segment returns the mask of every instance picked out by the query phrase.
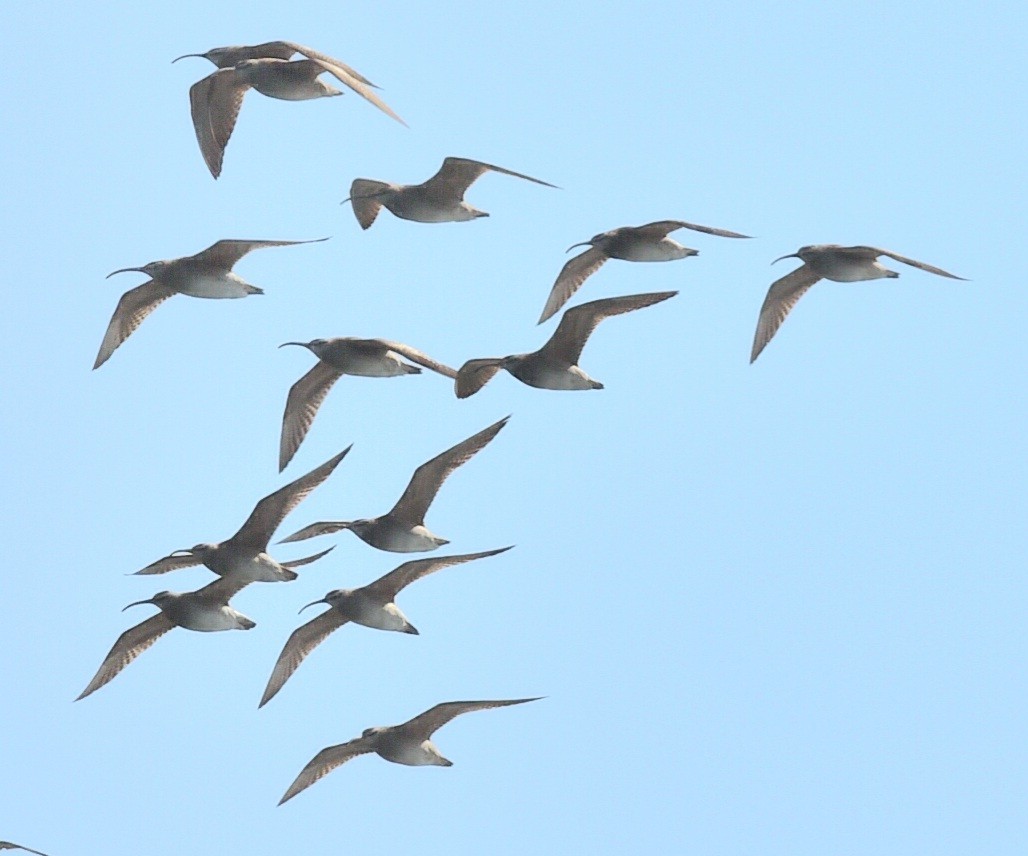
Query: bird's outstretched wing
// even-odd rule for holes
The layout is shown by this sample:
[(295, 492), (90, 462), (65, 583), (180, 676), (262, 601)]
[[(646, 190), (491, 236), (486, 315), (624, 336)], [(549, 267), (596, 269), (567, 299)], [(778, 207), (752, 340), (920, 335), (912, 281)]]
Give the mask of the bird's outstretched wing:
[(538, 322), (542, 323), (554, 315), (574, 294), (589, 276), (598, 270), (608, 259), (607, 255), (595, 247), (591, 248), (569, 260), (561, 270), (552, 288)]
[(778, 330), (789, 313), (806, 291), (821, 278), (809, 265), (805, 264), (771, 284), (760, 311), (752, 346), (750, 362), (753, 363)]
[(362, 229), (367, 230), (373, 223), (377, 217), (382, 205), (378, 194), (391, 189), (391, 184), (375, 180), (359, 178), (351, 182), (350, 197), (342, 202), (350, 201), (357, 220)]
[(332, 608), (297, 628), (289, 637), (276, 662), (259, 705), (261, 708), (276, 695), (310, 652), (330, 634), (349, 621), (336, 609)]
[(556, 188), (553, 184), (507, 169), (475, 160), (456, 157), (446, 157), (437, 173), (423, 184), (433, 192), (449, 199), (461, 199), (470, 185), (481, 176), (490, 171), (521, 178), (545, 186)]
[(525, 703), (537, 700), (542, 697), (536, 697), (512, 700), (458, 701), (439, 704), (399, 726), (403, 729), (414, 739), (426, 740), (430, 738), (434, 732), (458, 716), (470, 712)]
[(284, 412), (280, 441), (279, 468), (280, 473), (288, 465), (307, 434), (322, 403), (335, 382), (342, 376), (343, 372), (326, 363), (319, 360), (317, 364), (298, 380), (289, 390)]
[(668, 291), (607, 298), (582, 304), (566, 311), (552, 336), (538, 353), (548, 360), (569, 365), (576, 365), (587, 340), (599, 323), (606, 318), (644, 308), (673, 297), (678, 292)]
[(406, 127), (407, 123), (384, 102), (363, 79), (354, 75), (349, 67), (332, 61), (323, 55), (311, 55), (305, 53), (311, 61), (330, 73), (343, 84), (398, 122)]
[(155, 575), (195, 566), (201, 564), (202, 560), (190, 551), (175, 551), (183, 553), (179, 555), (172, 554), (155, 561), (142, 569), (132, 575)]
[(880, 255), (884, 255), (895, 260), (931, 273), (945, 277), (965, 281), (965, 278), (957, 276), (942, 269), (932, 265), (927, 264), (885, 249), (870, 247), (862, 247), (859, 249), (865, 249), (873, 252), (876, 256)]
[(389, 513), (394, 519), (410, 526), (423, 524), (425, 514), (443, 483), (452, 472), (469, 460), (490, 442), (508, 421), (506, 417), (436, 456), (416, 469), (405, 491)]
[(385, 346), (390, 350), (423, 367), (427, 368), (451, 379), (456, 378), (457, 374), (456, 370), (431, 358), (422, 352), (408, 345), (388, 340), (378, 339), (375, 341)]
[(124, 632), (118, 639), (104, 660), (93, 679), (76, 699), (81, 700), (113, 680), (121, 671), (160, 637), (176, 626), (161, 612)]
[(265, 550), (274, 532), (289, 513), (330, 475), (352, 447), (348, 447), (340, 453), (314, 469), (259, 501), (250, 516), (240, 529), (230, 540), (235, 547), (257, 553)]
[(460, 399), (467, 398), (481, 390), (500, 370), (501, 358), (479, 358), (466, 361), (458, 371), (455, 381), (455, 394)]
[(695, 224), (678, 220), (662, 220), (636, 227), (636, 232), (648, 237), (659, 238), (665, 237), (672, 231), (683, 228), (711, 235), (733, 238), (749, 238), (749, 236), (727, 230)]
[(310, 786), (340, 765), (361, 754), (365, 754), (373, 751), (370, 742), (362, 736), (346, 743), (325, 748), (314, 757), (304, 768), (279, 801), (281, 805)]
[(225, 149), (235, 126), (244, 96), (250, 85), (241, 79), (233, 68), (222, 68), (192, 85), (189, 92), (191, 115), (198, 144), (205, 162), (214, 178), (218, 178), (221, 174)]
[(126, 292), (120, 299), (106, 331), (93, 367), (94, 371), (108, 360), (113, 353), (138, 327), (147, 316), (163, 302), (177, 292), (152, 280)]
[(230, 270), (243, 256), (256, 249), (271, 247), (289, 246), (326, 241), (327, 238), (294, 241), (282, 240), (257, 240), (229, 239), (221, 240), (191, 257), (196, 261), (208, 266), (225, 270)]
[(455, 565), (500, 554), (513, 548), (511, 546), (494, 550), (475, 553), (409, 561), (402, 564), (392, 571), (365, 587), (365, 590), (386, 601), (392, 601), (401, 590), (419, 579), (442, 569)]

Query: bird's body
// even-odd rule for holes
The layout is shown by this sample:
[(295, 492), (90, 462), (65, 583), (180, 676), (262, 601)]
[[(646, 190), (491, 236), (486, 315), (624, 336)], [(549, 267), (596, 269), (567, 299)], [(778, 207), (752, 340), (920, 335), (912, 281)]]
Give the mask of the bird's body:
[[(217, 178), (221, 173), (225, 149), (234, 129), (245, 94), (251, 88), (269, 97), (290, 101), (308, 100), (341, 95), (341, 91), (320, 80), (318, 76), (327, 72), (401, 124), (406, 124), (373, 90), (370, 83), (348, 66), (326, 55), (294, 43), (281, 42), (262, 46), (213, 49), (207, 53), (187, 56), (204, 56), (220, 67), (190, 87), (190, 110), (196, 136), (202, 155), (213, 177)], [(278, 56), (252, 56), (253, 50), (279, 44)], [(305, 59), (291, 61), (283, 56), (301, 53)]]
[(243, 240), (223, 240), (192, 256), (151, 262), (141, 267), (120, 269), (109, 274), (108, 278), (118, 273), (136, 271), (147, 274), (151, 279), (125, 293), (120, 300), (110, 321), (93, 367), (95, 369), (102, 365), (125, 340), (135, 331), (145, 318), (165, 300), (176, 294), (209, 299), (232, 299), (245, 297), (252, 294), (264, 294), (263, 290), (246, 282), (231, 269), (235, 263), (252, 250), (266, 247), (289, 246), (328, 240), (324, 238), (307, 241)]
[(202, 564), (221, 577), (243, 583), (285, 581), (295, 580), (297, 575), (293, 568), (313, 562), (325, 555), (327, 551), (302, 559), (280, 563), (265, 552), (271, 537), (287, 514), (328, 477), (349, 451), (349, 447), (338, 455), (258, 502), (251, 514), (237, 533), (223, 542), (198, 544), (186, 550), (178, 550), (138, 571), (136, 575), (154, 575)]
[(314, 60), (289, 61), (277, 59), (252, 59), (243, 61), (230, 69), (222, 69), (218, 74), (234, 73), (237, 85), (246, 84), (265, 96), (281, 100), (298, 101), (343, 95), (342, 91), (321, 80), (317, 77), (328, 70), (324, 65)]
[(365, 729), (361, 737), (323, 750), (311, 760), (284, 794), (278, 805), (284, 803), (345, 762), (359, 755), (373, 752), (388, 761), (409, 766), (452, 766), (452, 762), (445, 758), (430, 739), (433, 733), (454, 718), (467, 712), (521, 704), (537, 700), (538, 698), (489, 701), (466, 701), (442, 703), (400, 725)]
[(369, 545), (384, 551), (405, 553), (431, 551), (450, 542), (431, 532), (423, 523), (409, 526), (391, 514), (369, 519), (364, 519), (351, 522), (348, 528)]
[(449, 542), (431, 532), (424, 524), (424, 516), (442, 484), (450, 474), (488, 444), (506, 423), (508, 416), (461, 442), (422, 465), (416, 470), (403, 494), (390, 511), (378, 517), (351, 521), (324, 521), (307, 526), (284, 539), (281, 543), (296, 541), (348, 529), (371, 546), (390, 552), (420, 552), (433, 550)]
[(847, 246), (826, 244), (802, 246), (797, 252), (775, 260), (793, 257), (799, 258), (803, 265), (775, 282), (770, 287), (760, 311), (751, 351), (752, 364), (776, 333), (793, 307), (808, 289), (822, 278), (847, 283), (899, 277), (899, 273), (885, 268), (877, 259), (883, 255), (933, 274), (957, 280), (964, 279), (942, 269), (884, 249), (867, 246)]
[(382, 206), (399, 218), (424, 223), (457, 222), (488, 216), (487, 212), (481, 211), (463, 200), (464, 193), (477, 178), (490, 171), (509, 175), (550, 187), (555, 185), (504, 168), (464, 158), (446, 157), (439, 171), (430, 179), (418, 185), (401, 185), (369, 179), (358, 178), (352, 182), (350, 196), (346, 201), (351, 202), (356, 218), (363, 229), (370, 228)]
[[(212, 600), (200, 591), (184, 593), (163, 592), (153, 598), (164, 614), (174, 625), (198, 632), (214, 632), (235, 629), (251, 629), (256, 625), (253, 621), (227, 604)], [(163, 594), (163, 600), (157, 601)]]
[(624, 226), (596, 235), (588, 241), (573, 245), (569, 250), (579, 246), (589, 246), (589, 249), (568, 261), (557, 277), (540, 318), (539, 324), (554, 315), (581, 286), (587, 278), (611, 258), (639, 262), (659, 262), (675, 260), (697, 255), (698, 251), (684, 246), (667, 236), (669, 232), (683, 228), (723, 237), (744, 238), (748, 236), (726, 230), (674, 220), (665, 220), (634, 227)]
[(671, 291), (607, 298), (579, 305), (565, 312), (557, 328), (547, 343), (535, 352), (496, 358), (492, 357), (469, 360), (459, 369), (455, 383), (455, 391), (458, 398), (465, 398), (477, 392), (502, 368), (529, 386), (554, 390), (578, 390), (603, 389), (603, 384), (588, 376), (577, 364), (588, 338), (599, 323), (606, 318), (649, 306), (674, 296), (677, 292)]
[(411, 365), (403, 360), (410, 360), (449, 378), (457, 377), (455, 370), (436, 361), (419, 351), (404, 344), (381, 339), (359, 339), (348, 336), (328, 339), (316, 339), (309, 342), (288, 342), (279, 347), (294, 345), (308, 348), (318, 359), (318, 363), (290, 388), (286, 403), (280, 440), (279, 470), (284, 469), (296, 452), (312, 424), (317, 412), (332, 386), (343, 375), (371, 377), (389, 377), (422, 373), (418, 365)]
[(295, 630), (290, 636), (276, 662), (259, 706), (266, 704), (281, 688), (308, 654), (335, 630), (351, 622), (375, 629), (418, 635), (417, 630), (393, 601), (399, 591), (419, 579), (447, 567), (499, 554), (512, 548), (507, 547), (479, 553), (423, 559), (406, 562), (372, 583), (356, 589), (337, 589), (329, 592), (324, 598), (306, 605), (300, 611), (320, 603), (329, 604), (328, 610)]
[(76, 700), (84, 698), (108, 683), (139, 655), (153, 644), (161, 636), (176, 626), (199, 632), (216, 632), (235, 629), (248, 630), (257, 625), (252, 620), (228, 605), (228, 600), (249, 583), (236, 579), (222, 578), (196, 591), (181, 593), (166, 591), (159, 592), (150, 599), (133, 603), (126, 607), (149, 603), (158, 606), (160, 613), (127, 630), (119, 637), (89, 684)]

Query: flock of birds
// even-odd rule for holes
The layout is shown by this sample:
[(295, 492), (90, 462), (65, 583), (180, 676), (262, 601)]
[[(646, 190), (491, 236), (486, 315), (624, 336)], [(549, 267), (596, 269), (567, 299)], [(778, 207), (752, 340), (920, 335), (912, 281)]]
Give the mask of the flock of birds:
[[(678, 292), (666, 291), (597, 299), (566, 310), (550, 339), (534, 352), (467, 360), (456, 370), (405, 344), (384, 339), (343, 337), (282, 344), (308, 348), (318, 362), (289, 389), (282, 422), (278, 466), (283, 471), (300, 447), (332, 385), (342, 376), (390, 377), (430, 370), (453, 380), (458, 399), (476, 393), (502, 369), (529, 386), (555, 390), (583, 390), (604, 388), (577, 365), (586, 342), (601, 320), (664, 302)], [(217, 580), (193, 592), (163, 591), (124, 608), (150, 603), (160, 612), (122, 633), (77, 701), (106, 685), (156, 640), (175, 627), (204, 632), (254, 628), (255, 622), (230, 606), (230, 599), (251, 582), (294, 581), (297, 568), (321, 559), (334, 548), (282, 563), (267, 553), (271, 539), (287, 515), (332, 474), (350, 448), (260, 500), (239, 530), (226, 540), (174, 551), (135, 573), (152, 576), (203, 564), (217, 575)], [(318, 78), (327, 73), (402, 124), (407, 124), (378, 96), (372, 83), (341, 61), (293, 42), (275, 41), (258, 45), (222, 47), (184, 56), (206, 58), (218, 69), (190, 87), (191, 113), (199, 149), (213, 177), (220, 176), (226, 149), (247, 89), (284, 100), (303, 100), (343, 94)], [(258, 707), (263, 707), (276, 695), (315, 647), (348, 621), (375, 629), (418, 634), (394, 600), (405, 587), (441, 569), (505, 553), (511, 546), (488, 551), (407, 561), (374, 582), (352, 589), (336, 589), (302, 608), (323, 604), (329, 608), (291, 633), (274, 665)], [(93, 368), (99, 368), (159, 304), (175, 294), (223, 299), (264, 293), (233, 272), (234, 265), (252, 250), (325, 241), (221, 240), (197, 254), (114, 271), (143, 273), (150, 279), (122, 295), (102, 341)], [(402, 553), (431, 552), (450, 542), (427, 529), (425, 515), (445, 480), (492, 441), (507, 422), (507, 416), (419, 466), (392, 510), (373, 518), (311, 523), (278, 543), (293, 542), (347, 530), (378, 550)], [(438, 172), (422, 184), (406, 185), (361, 178), (353, 180), (348, 199), (361, 229), (369, 229), (383, 206), (399, 218), (426, 223), (472, 220), (489, 215), (463, 200), (469, 186), (489, 171), (552, 187), (556, 185), (508, 169), (465, 158), (447, 157)], [(880, 248), (826, 244), (806, 246), (783, 258), (798, 258), (803, 264), (771, 285), (759, 314), (749, 361), (755, 361), (801, 296), (820, 279), (847, 282), (898, 277), (877, 260), (884, 256), (942, 277), (963, 279), (942, 269)], [(459, 714), (535, 701), (520, 699), (443, 702), (397, 726), (366, 728), (360, 737), (322, 750), (305, 766), (280, 799), (282, 804), (349, 759), (370, 752), (399, 764), (451, 766), (432, 741), (432, 734)], [(589, 247), (561, 267), (537, 323), (551, 319), (609, 258), (640, 262), (672, 261), (698, 254), (667, 236), (680, 228), (737, 240), (747, 235), (678, 220), (662, 220), (640, 226), (617, 227), (568, 248)], [(20, 849), (43, 856), (37, 851), (0, 840), (0, 850)]]

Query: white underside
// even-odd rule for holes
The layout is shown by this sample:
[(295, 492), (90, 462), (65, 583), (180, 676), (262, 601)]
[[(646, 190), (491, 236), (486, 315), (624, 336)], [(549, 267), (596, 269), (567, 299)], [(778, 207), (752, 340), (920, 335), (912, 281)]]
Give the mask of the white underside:
[(385, 204), (396, 216), (413, 221), (431, 223), (465, 221), (475, 219), (480, 213), (463, 201), (447, 205), (440, 205), (426, 202), (422, 200), (404, 198), (392, 204)]
[(208, 604), (201, 606), (193, 602), (186, 601), (178, 605), (183, 608), (173, 610), (175, 614), (171, 617), (178, 625), (190, 630), (202, 632), (211, 632), (238, 629), (243, 629), (244, 625), (251, 622), (248, 618), (229, 606), (212, 607)]
[(876, 261), (870, 263), (864, 262), (851, 264), (847, 263), (834, 262), (831, 274), (824, 274), (825, 278), (838, 282), (853, 282), (864, 281), (888, 277), (890, 272)]
[(366, 602), (361, 602), (351, 617), (351, 621), (364, 626), (385, 631), (402, 631), (410, 624), (395, 603), (387, 603), (384, 607)]
[(659, 262), (680, 259), (692, 254), (692, 252), (688, 250), (682, 245), (668, 238), (664, 238), (660, 242), (640, 244), (633, 248), (629, 260), (639, 262)]
[(227, 274), (215, 276), (206, 275), (192, 278), (178, 289), (181, 293), (195, 297), (215, 299), (229, 299), (246, 297), (253, 292), (253, 287), (248, 284), (234, 273), (228, 272)]
[(541, 388), (556, 390), (589, 390), (594, 388), (595, 381), (576, 365), (565, 369), (547, 369), (536, 375), (535, 380)]
[(429, 765), (448, 766), (445, 760), (431, 741), (427, 740), (419, 744), (405, 742), (398, 746), (389, 746), (384, 753), (380, 748), (379, 753), (388, 760), (401, 764), (412, 766), (425, 766)]
[(406, 530), (393, 527), (377, 532), (372, 545), (384, 550), (394, 552), (424, 552), (436, 549), (447, 541), (433, 534), (423, 524)]
[(402, 359), (396, 354), (390, 351), (383, 358), (367, 358), (359, 357), (351, 359), (347, 365), (347, 374), (368, 377), (390, 377), (409, 374)]
[(223, 576), (230, 576), (243, 580), (258, 582), (264, 582), (285, 581), (292, 578), (292, 574), (287, 574), (285, 569), (275, 560), (266, 553), (261, 553), (253, 558), (228, 562), (218, 562), (219, 568), (215, 571)]

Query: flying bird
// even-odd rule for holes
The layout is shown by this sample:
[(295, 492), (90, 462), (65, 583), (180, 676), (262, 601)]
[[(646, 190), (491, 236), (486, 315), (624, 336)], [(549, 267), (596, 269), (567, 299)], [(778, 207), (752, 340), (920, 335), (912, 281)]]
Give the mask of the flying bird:
[(393, 601), (400, 591), (419, 579), (447, 567), (500, 554), (512, 548), (507, 547), (490, 551), (409, 561), (372, 583), (357, 589), (338, 589), (328, 592), (324, 598), (306, 605), (299, 612), (322, 602), (331, 608), (295, 630), (288, 639), (273, 669), (259, 706), (262, 707), (275, 696), (310, 652), (334, 631), (349, 622), (376, 629), (418, 635), (418, 631), (409, 621)]
[(603, 389), (603, 384), (589, 377), (577, 364), (586, 342), (598, 324), (606, 318), (650, 306), (676, 295), (676, 290), (608, 298), (585, 303), (566, 311), (550, 339), (538, 350), (531, 353), (468, 360), (458, 371), (454, 389), (458, 398), (466, 398), (477, 392), (503, 368), (525, 384), (538, 388), (557, 390), (576, 390)]
[(455, 370), (432, 359), (420, 351), (404, 344), (381, 339), (363, 339), (348, 337), (321, 338), (306, 342), (287, 342), (279, 347), (294, 345), (308, 348), (318, 359), (318, 363), (292, 386), (287, 396), (280, 440), (279, 471), (286, 467), (303, 441), (322, 403), (335, 382), (344, 375), (372, 377), (388, 377), (421, 373), (421, 369), (404, 361), (403, 358), (450, 378), (456, 378)]
[(675, 220), (664, 220), (636, 227), (626, 226), (598, 234), (588, 241), (572, 245), (568, 250), (588, 245), (589, 249), (568, 261), (561, 270), (552, 288), (538, 323), (542, 323), (555, 314), (579, 288), (587, 278), (599, 269), (610, 258), (641, 262), (669, 261), (697, 255), (698, 251), (686, 247), (667, 237), (668, 233), (683, 228), (717, 236), (733, 238), (749, 238), (739, 233)]
[(256, 626), (254, 622), (228, 605), (228, 601), (251, 581), (235, 577), (219, 579), (196, 591), (183, 593), (161, 591), (149, 599), (128, 604), (122, 611), (136, 605), (153, 604), (160, 609), (159, 613), (124, 632), (118, 639), (104, 660), (96, 674), (75, 701), (81, 700), (113, 680), (123, 669), (164, 634), (176, 626), (200, 632), (212, 632), (235, 629), (248, 630)]
[[(185, 56), (202, 56), (219, 65), (219, 69), (196, 83), (190, 88), (190, 109), (196, 137), (203, 157), (213, 177), (218, 178), (221, 172), (225, 149), (235, 126), (245, 93), (251, 88), (269, 97), (294, 101), (341, 95), (341, 91), (319, 80), (318, 76), (326, 72), (400, 123), (407, 125), (372, 89), (372, 84), (348, 66), (322, 53), (288, 42), (272, 42), (262, 46), (217, 48), (202, 54)], [(267, 45), (279, 47), (278, 53), (299, 53), (307, 58), (296, 61), (270, 56), (240, 58), (244, 53), (264, 49)], [(230, 65), (229, 59), (238, 59)]]
[(302, 559), (279, 563), (266, 552), (270, 539), (284, 518), (304, 499), (329, 476), (349, 451), (349, 447), (325, 463), (259, 501), (240, 529), (231, 538), (219, 543), (200, 543), (189, 549), (176, 551), (138, 571), (135, 575), (155, 575), (202, 564), (220, 576), (245, 582), (264, 581), (289, 581), (298, 578), (293, 568), (311, 563), (324, 556), (329, 550)]
[(339, 745), (328, 747), (317, 754), (304, 768), (279, 801), (281, 805), (347, 761), (359, 755), (374, 752), (387, 761), (412, 766), (434, 765), (450, 767), (453, 763), (441, 755), (438, 749), (430, 739), (433, 733), (456, 717), (469, 712), (525, 703), (537, 700), (542, 697), (521, 699), (490, 701), (458, 701), (439, 704), (403, 724), (365, 729), (360, 737)]
[(362, 229), (369, 229), (383, 206), (399, 218), (426, 223), (465, 221), (489, 215), (464, 201), (463, 196), (473, 182), (487, 172), (495, 172), (521, 178), (550, 188), (556, 186), (532, 177), (500, 167), (465, 158), (447, 157), (438, 172), (424, 183), (416, 185), (399, 185), (375, 180), (359, 178), (351, 182), (350, 197), (341, 203), (351, 202), (354, 213)]
[(392, 552), (418, 552), (434, 550), (450, 542), (429, 531), (424, 523), (424, 517), (442, 484), (454, 470), (469, 460), (490, 442), (509, 420), (508, 416), (443, 452), (417, 468), (403, 494), (390, 511), (378, 517), (351, 521), (329, 521), (312, 524), (283, 539), (281, 543), (298, 541), (347, 529), (373, 547)]
[[(289, 60), (298, 54), (308, 59), (317, 59), (342, 69), (355, 79), (368, 86), (377, 87), (354, 69), (339, 60), (317, 51), (290, 41), (272, 41), (250, 46), (227, 46), (213, 48), (204, 53), (183, 55), (174, 59), (173, 63), (188, 57), (197, 57), (207, 59), (220, 69), (233, 67), (246, 59), (268, 59)], [(274, 97), (282, 97), (271, 93), (264, 93)]]
[(242, 298), (252, 294), (264, 294), (263, 290), (248, 283), (232, 271), (233, 266), (244, 256), (255, 249), (321, 242), (328, 238), (303, 241), (244, 240), (221, 240), (193, 256), (151, 262), (141, 267), (131, 267), (113, 271), (107, 278), (123, 272), (138, 271), (152, 277), (147, 282), (128, 291), (120, 299), (101, 344), (93, 369), (99, 368), (157, 306), (176, 293), (195, 297), (217, 299)]
[(864, 246), (846, 247), (834, 244), (802, 246), (796, 253), (780, 257), (774, 262), (793, 257), (799, 258), (805, 264), (771, 284), (760, 311), (749, 361), (753, 363), (778, 330), (791, 310), (810, 287), (823, 278), (838, 282), (853, 282), (884, 278), (897, 278), (899, 274), (884, 267), (877, 259), (884, 256), (940, 276), (960, 280), (965, 280), (940, 268), (879, 248)]

